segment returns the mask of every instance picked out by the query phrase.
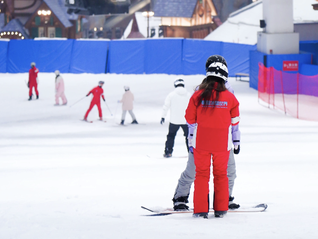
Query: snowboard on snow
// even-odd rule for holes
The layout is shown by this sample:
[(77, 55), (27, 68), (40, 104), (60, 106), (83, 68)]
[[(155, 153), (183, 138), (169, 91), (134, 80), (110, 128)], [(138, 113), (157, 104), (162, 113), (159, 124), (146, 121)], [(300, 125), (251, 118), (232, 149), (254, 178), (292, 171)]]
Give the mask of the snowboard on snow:
[[(153, 209), (142, 206), (141, 207), (141, 208), (146, 210), (152, 213), (153, 214), (148, 214), (143, 216), (163, 216), (175, 214), (182, 214), (189, 213), (193, 214), (193, 209), (188, 210), (184, 211), (174, 211), (173, 208), (157, 209)], [(228, 211), (228, 213), (246, 213), (259, 212), (263, 212), (267, 209), (268, 205), (264, 203), (253, 206), (239, 207), (241, 208), (231, 210), (230, 208)], [(215, 212), (214, 211), (212, 208), (208, 211), (211, 213)]]

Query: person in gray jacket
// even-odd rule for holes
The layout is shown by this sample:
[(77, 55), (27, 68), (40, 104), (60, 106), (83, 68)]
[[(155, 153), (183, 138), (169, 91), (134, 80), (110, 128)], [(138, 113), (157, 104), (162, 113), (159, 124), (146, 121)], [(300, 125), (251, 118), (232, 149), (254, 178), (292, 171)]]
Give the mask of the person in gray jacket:
[(165, 118), (169, 109), (170, 109), (170, 117), (169, 130), (165, 144), (164, 154), (163, 156), (167, 158), (172, 157), (173, 148), (176, 134), (180, 127), (181, 127), (184, 133), (187, 150), (188, 150), (188, 142), (187, 138), (188, 134), (188, 127), (186, 121), (184, 117), (186, 108), (187, 108), (191, 94), (184, 88), (185, 84), (183, 79), (177, 79), (174, 83), (175, 89), (166, 97), (162, 112), (162, 117), (160, 122), (162, 125), (165, 121)]

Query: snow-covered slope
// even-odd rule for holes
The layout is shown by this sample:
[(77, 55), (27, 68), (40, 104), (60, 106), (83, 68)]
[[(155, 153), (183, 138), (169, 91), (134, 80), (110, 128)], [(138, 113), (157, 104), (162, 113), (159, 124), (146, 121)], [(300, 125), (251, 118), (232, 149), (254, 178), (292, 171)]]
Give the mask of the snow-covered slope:
[[(317, 198), (318, 166), (318, 123), (299, 120), (259, 105), (256, 91), (249, 88), (248, 84), (230, 79), (240, 104), (241, 118), (240, 126), (242, 137), (240, 154), (236, 155), (237, 173), (234, 189), (235, 201), (243, 205), (265, 202), (270, 205), (265, 213), (229, 213), (222, 219), (215, 219), (212, 214), (208, 220), (192, 218), (191, 214), (160, 217), (144, 217), (148, 212), (141, 209), (141, 205), (152, 207), (172, 207), (172, 199), (178, 178), (186, 165), (186, 158), (162, 159), (150, 158), (146, 155), (162, 156), (169, 123), (160, 124), (162, 105), (167, 94), (174, 89), (173, 82), (177, 76), (167, 75), (64, 74), (68, 106), (54, 107), (54, 73), (39, 73), (40, 100), (28, 101), (28, 90), (25, 84), (28, 74), (0, 74), (0, 224), (0, 239), (31, 239), (77, 239), (81, 238), (98, 239), (195, 239), (227, 238), (236, 239), (272, 239), (299, 238), (314, 239), (318, 237), (316, 226), (318, 218)], [(90, 103), (90, 97), (84, 97), (100, 80), (105, 80), (104, 91), (111, 114), (106, 105), (102, 105), (103, 113), (107, 123), (97, 121), (98, 115), (96, 107), (90, 112), (89, 119), (95, 122), (91, 124), (81, 121)], [(129, 85), (135, 96), (134, 112), (140, 125), (130, 125), (130, 115), (126, 116), (127, 127), (119, 126), (121, 109), (117, 102), (124, 92), (123, 85)], [(176, 139), (174, 155), (186, 156), (183, 133), (179, 132)], [(200, 75), (184, 77), (187, 89), (191, 91), (204, 77)], [(191, 193), (189, 206), (193, 206)], [(84, 99), (71, 107), (77, 100)]]

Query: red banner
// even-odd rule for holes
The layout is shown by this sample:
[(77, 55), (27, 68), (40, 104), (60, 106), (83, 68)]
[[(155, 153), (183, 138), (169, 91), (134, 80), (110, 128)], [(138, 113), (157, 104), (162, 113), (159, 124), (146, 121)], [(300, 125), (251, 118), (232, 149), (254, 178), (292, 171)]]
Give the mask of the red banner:
[(297, 61), (283, 61), (283, 71), (298, 71), (299, 69), (299, 62)]

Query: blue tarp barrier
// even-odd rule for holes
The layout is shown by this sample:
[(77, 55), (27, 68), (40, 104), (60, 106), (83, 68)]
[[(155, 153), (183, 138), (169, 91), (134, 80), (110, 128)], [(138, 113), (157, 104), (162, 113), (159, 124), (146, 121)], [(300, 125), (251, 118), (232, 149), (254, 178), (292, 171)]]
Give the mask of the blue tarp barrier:
[(7, 72), (6, 70), (7, 54), (8, 45), (9, 41), (0, 41), (0, 72), (3, 73)]
[(221, 42), (213, 41), (199, 40), (185, 39), (183, 43), (183, 75), (204, 74), (205, 76), (205, 63), (209, 56), (217, 54), (222, 56), (222, 47), (223, 43)]
[(77, 40), (79, 41), (74, 41), (72, 54), (71, 57), (71, 62), (69, 72), (72, 73), (106, 73), (107, 54), (108, 52), (109, 41), (95, 41)]
[[(249, 45), (200, 40), (186, 39), (144, 39), (142, 40), (85, 41), (79, 40), (11, 40), (8, 44), (6, 63), (0, 67), (7, 67), (2, 71), (13, 73), (28, 72), (31, 62), (35, 62), (41, 72), (53, 72), (58, 69), (63, 73), (67, 72), (74, 73), (90, 73), (145, 74), (161, 73), (168, 74), (182, 74), (186, 75), (197, 74), (205, 74), (205, 63), (208, 57), (215, 54), (223, 55), (228, 62), (229, 76), (235, 76), (235, 73), (248, 73), (249, 59), (249, 51), (256, 48), (255, 46)], [(1, 49), (6, 50), (5, 46)]]
[[(267, 62), (266, 66), (269, 67), (273, 67), (277, 70), (282, 71), (283, 69), (283, 61), (298, 61), (299, 63), (299, 68), (304, 64), (311, 64), (311, 61), (312, 55), (308, 53), (303, 53), (305, 54), (295, 54), (277, 55), (267, 55)], [(295, 71), (289, 71), (289, 73), (295, 73)]]
[(11, 40), (9, 43), (7, 63), (7, 72), (12, 73), (28, 72), (31, 62), (35, 62), (37, 67), (40, 72), (53, 72), (56, 70), (60, 70), (60, 72), (69, 72), (70, 62), (72, 50), (73, 40)]
[(318, 65), (318, 41), (301, 41), (299, 47), (300, 47), (300, 51), (307, 52), (313, 54), (312, 63), (310, 64), (313, 64)]
[(256, 50), (252, 51), (250, 51), (250, 60), (249, 73), (250, 77), (249, 82), (249, 86), (254, 89), (258, 90), (258, 81), (259, 63), (263, 63), (264, 65), (264, 56), (265, 54), (260, 52)]
[[(298, 61), (299, 65), (299, 69), (301, 68), (303, 64), (310, 64), (311, 62), (312, 55), (308, 53), (302, 54), (295, 54), (275, 55), (271, 54), (269, 55), (256, 51), (251, 51), (250, 54), (250, 87), (256, 89), (258, 89), (258, 65), (259, 63), (263, 63), (267, 68), (272, 67), (278, 71), (282, 71), (283, 69), (283, 62), (286, 61)], [(294, 71), (285, 71), (288, 73), (297, 73)], [(266, 56), (266, 62), (264, 62), (264, 56)]]
[(136, 74), (141, 74), (145, 73), (145, 40), (116, 40), (110, 42), (109, 53), (108, 60), (107, 69), (109, 73)]
[(318, 75), (318, 65), (303, 64), (300, 68), (300, 69), (299, 73), (303, 75), (312, 76)]
[(145, 41), (145, 73), (148, 74), (158, 73), (173, 74), (182, 74), (182, 51), (183, 39), (149, 39)]
[(222, 54), (225, 58), (227, 61), (229, 73), (229, 76), (235, 76), (236, 73), (245, 73), (249, 74), (249, 69), (250, 51), (255, 50), (256, 50), (256, 45), (237, 44), (235, 43), (223, 43), (223, 49)]

